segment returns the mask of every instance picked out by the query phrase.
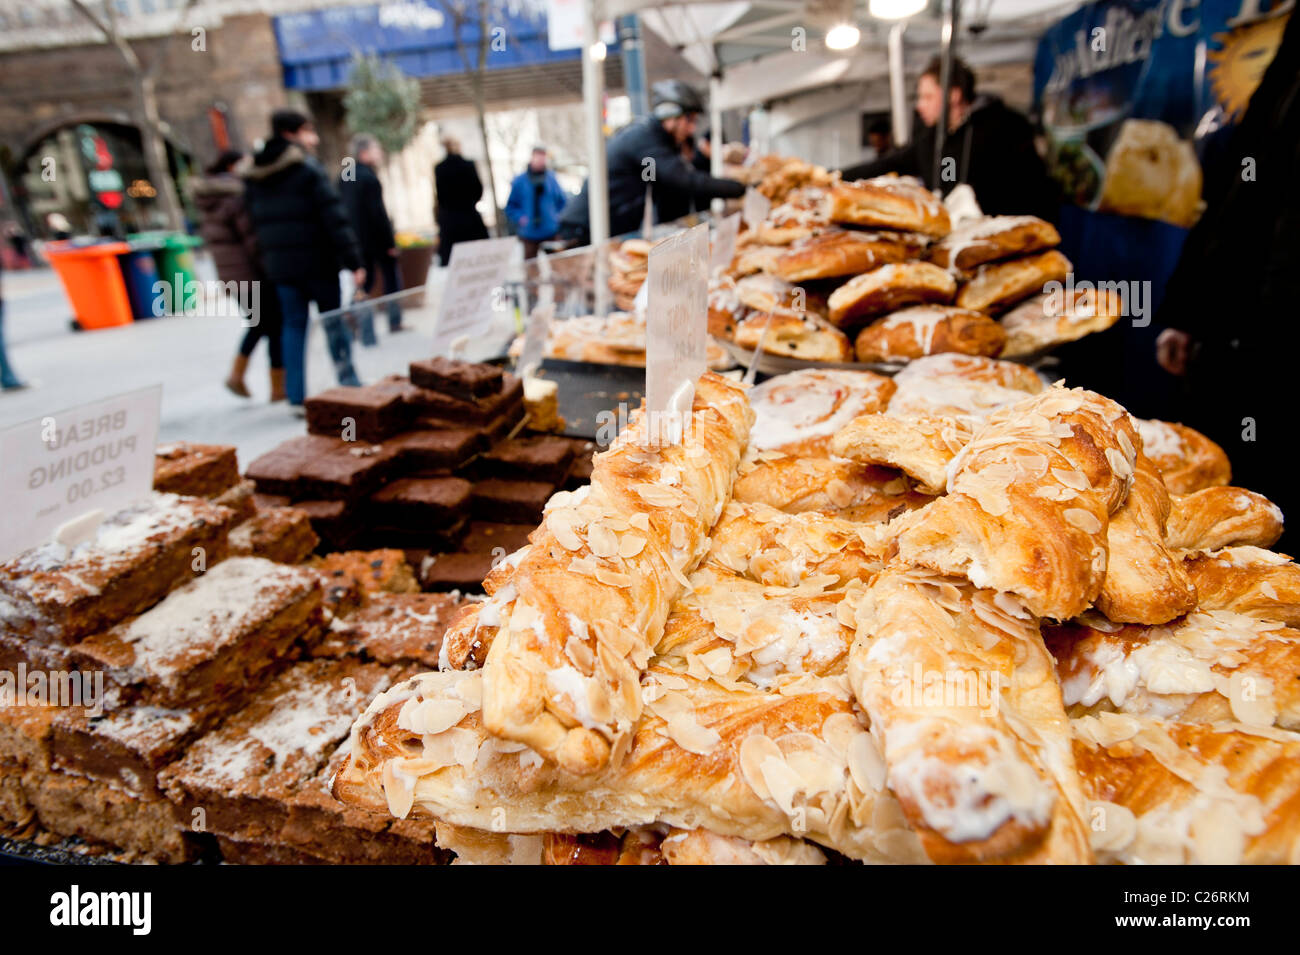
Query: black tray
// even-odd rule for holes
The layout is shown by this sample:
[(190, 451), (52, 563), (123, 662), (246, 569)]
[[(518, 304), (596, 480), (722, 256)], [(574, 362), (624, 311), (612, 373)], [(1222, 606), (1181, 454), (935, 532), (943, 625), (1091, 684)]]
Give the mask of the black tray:
[[(547, 358), (541, 364), (537, 377), (556, 381), (558, 388), (559, 411), (566, 421), (565, 436), (594, 440), (597, 436), (601, 412), (612, 412), (617, 415), (620, 404), (626, 405), (628, 415), (639, 406), (644, 395), (645, 381), (645, 368), (581, 362)], [(607, 438), (614, 437), (614, 431), (610, 429)]]

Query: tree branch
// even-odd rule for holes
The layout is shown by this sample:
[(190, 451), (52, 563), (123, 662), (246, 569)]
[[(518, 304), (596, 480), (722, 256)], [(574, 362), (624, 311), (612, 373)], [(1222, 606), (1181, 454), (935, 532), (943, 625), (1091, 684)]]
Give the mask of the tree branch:
[(105, 40), (115, 48), (126, 64), (134, 72), (141, 72), (141, 64), (133, 49), (119, 34), (116, 28), (116, 19), (112, 13), (111, 6), (106, 5), (105, 9), (108, 13), (108, 22), (102, 20), (94, 14), (84, 0), (69, 0), (75, 9), (103, 34)]

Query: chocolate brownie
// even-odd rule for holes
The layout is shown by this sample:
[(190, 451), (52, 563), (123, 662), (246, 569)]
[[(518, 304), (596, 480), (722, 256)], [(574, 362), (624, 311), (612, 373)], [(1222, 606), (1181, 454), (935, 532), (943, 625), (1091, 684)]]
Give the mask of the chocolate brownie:
[(402, 550), (390, 549), (340, 552), (313, 559), (309, 567), (327, 579), (342, 583), (349, 581), (359, 587), (363, 595), (385, 592), (394, 593), (415, 593), (421, 590)]
[(522, 379), (508, 373), (503, 376), (502, 388), (499, 392), (485, 397), (469, 400), (422, 388), (418, 396), (413, 395), (408, 399), (415, 407), (417, 417), (449, 421), (451, 427), (477, 426), (496, 420), (517, 406), (522, 417), (523, 391)]
[(503, 441), (481, 455), (477, 463), (479, 472), (486, 477), (492, 477), (547, 482), (553, 485), (559, 485), (567, 475), (574, 458), (574, 449), (571, 443), (563, 439), (546, 436), (523, 436)]
[(160, 445), (156, 448), (153, 486), (156, 491), (199, 497), (210, 497), (220, 494), (238, 483), (239, 478), (235, 447), (179, 442)]
[(590, 483), (594, 455), (599, 452), (594, 442), (584, 439), (562, 438), (571, 444), (575, 453), (565, 484), (566, 489), (572, 490), (583, 485)]
[(293, 503), (288, 495), (274, 495), (270, 494), (254, 493), (253, 498), (254, 507), (258, 510), (264, 510), (276, 507), (281, 507), (288, 506)]
[(512, 524), (483, 521), (472, 521), (459, 549), (466, 552), (497, 552), (510, 554), (529, 544), (529, 536), (537, 527), (532, 524)]
[(224, 558), (233, 512), (202, 499), (154, 492), (149, 500), (110, 516), (99, 528), (94, 538), (69, 550), (59, 543), (48, 543), (0, 564), (0, 623), (12, 637), (69, 643), (112, 626), (131, 615), (142, 612), (164, 597), (173, 586), (194, 576), (195, 554), (203, 553), (208, 566)]
[(482, 582), (501, 555), (495, 555), (490, 552), (473, 553), (451, 553), (432, 556), (425, 561), (421, 568), (421, 580), (426, 589), (434, 591), (457, 591), (475, 593), (483, 593)]
[(333, 441), (331, 446), (303, 461), (299, 473), (298, 482), (299, 496), (306, 499), (327, 499), (353, 501), (365, 496), (385, 483), (396, 469), (400, 450), (382, 445), (356, 442)]
[[(395, 526), (388, 524), (366, 525), (357, 536), (357, 546), (377, 548), (397, 547), (407, 551), (413, 549), (424, 551), (420, 558), (431, 552), (439, 552), (459, 549), (461, 542), (469, 523), (468, 517), (464, 516), (449, 525), (438, 527), (429, 527), (418, 523)], [(413, 561), (411, 567), (418, 566), (418, 561)]]
[(301, 493), (299, 478), (304, 462), (313, 457), (333, 449), (338, 443), (337, 439), (311, 435), (303, 435), (288, 440), (260, 456), (250, 463), (245, 472), (247, 477), (255, 482), (258, 494), (282, 496), (287, 500), (308, 496)]
[(352, 518), (347, 503), (342, 501), (299, 501), (292, 506), (308, 515), (313, 530), (329, 550), (348, 549), (359, 533), (361, 529)]
[(275, 843), (289, 818), (290, 800), (310, 786), (349, 733), (355, 719), (375, 695), (389, 687), (392, 677), (386, 668), (349, 659), (317, 660), (302, 662), (285, 671), (217, 729), (197, 740), (180, 760), (160, 772), (159, 781), (177, 805), (177, 818), (188, 823), (195, 808), (203, 808), (206, 830), (246, 842)]
[(555, 491), (555, 484), (539, 481), (520, 481), (491, 478), (474, 484), (472, 496), (472, 513), (474, 518), (521, 524), (529, 523), (538, 524), (542, 519), (544, 506)]
[(503, 372), (501, 368), (493, 365), (467, 362), (439, 356), (409, 364), (410, 381), (419, 387), (441, 392), (459, 399), (472, 401), (500, 393), (503, 389)]
[(313, 530), (309, 515), (305, 511), (287, 507), (261, 511), (251, 518), (236, 526), (229, 534), (229, 548), (232, 556), (255, 556), (286, 564), (298, 563), (310, 556), (319, 542), (319, 537)]
[(409, 475), (416, 471), (454, 470), (467, 461), (480, 447), (479, 431), (458, 428), (445, 430), (420, 430), (403, 433), (386, 441), (384, 446), (398, 449), (401, 472)]
[(409, 417), (409, 408), (401, 395), (384, 388), (340, 386), (307, 399), (304, 404), (309, 433), (347, 439), (377, 442), (400, 432), (405, 428)]
[(313, 656), (329, 657), (356, 656), (383, 664), (419, 664), (430, 669), (437, 669), (442, 637), (461, 601), (447, 594), (378, 594), (363, 608), (348, 618), (336, 622), (324, 639), (312, 649)]
[(367, 512), (370, 520), (379, 525), (435, 528), (452, 525), (463, 518), (468, 507), (472, 485), (461, 477), (438, 478), (402, 478), (392, 482), (373, 494), (368, 501)]
[(176, 590), (153, 609), (132, 620), (84, 640), (72, 649), (73, 659), (84, 669), (103, 669), (107, 680), (121, 687), (131, 701), (177, 709), (201, 702), (210, 703), (240, 694), (259, 684), (300, 639), (309, 644), (319, 638), (322, 625), (321, 592), (317, 577), (306, 569), (278, 564), (256, 557), (235, 557), (214, 566), (204, 576)]

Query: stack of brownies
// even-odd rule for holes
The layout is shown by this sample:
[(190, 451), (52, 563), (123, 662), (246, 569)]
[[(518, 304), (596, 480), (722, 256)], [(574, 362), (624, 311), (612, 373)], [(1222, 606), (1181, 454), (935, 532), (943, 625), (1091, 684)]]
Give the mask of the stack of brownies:
[(421, 570), (426, 590), (478, 590), (493, 561), (519, 547), (540, 521), (545, 503), (559, 489), (587, 483), (593, 443), (528, 431), (521, 380), (496, 366), (436, 358), (410, 363), (409, 378), (394, 376), (369, 386), (334, 388), (306, 401), (308, 434), (286, 442), (251, 463), (246, 475), (255, 484), (259, 501), (292, 506), (306, 514), (327, 551), (354, 548), (402, 548)]
[[(234, 862), (428, 862), (441, 860), (429, 823), (403, 822), (340, 804), (329, 795), (329, 780), (343, 757), (351, 722), (373, 695), (435, 665), (443, 632), (461, 604), (458, 595), (389, 592), (415, 589), (414, 579), (400, 552), (336, 555), (297, 566), (265, 557), (278, 552), (300, 561), (315, 545), (308, 520), (285, 508), (257, 508), (250, 487), (241, 487), (232, 449), (187, 445), (159, 449), (156, 485), (195, 492), (191, 496), (165, 491), (104, 521), (94, 538), (70, 549), (50, 543), (0, 564), (0, 669), (24, 675), (25, 696), (0, 707), (0, 818), (9, 833), (49, 840), (59, 838), (122, 850), (127, 857), (176, 862), (218, 851)], [(31, 691), (36, 673), (47, 688), (39, 699)]]

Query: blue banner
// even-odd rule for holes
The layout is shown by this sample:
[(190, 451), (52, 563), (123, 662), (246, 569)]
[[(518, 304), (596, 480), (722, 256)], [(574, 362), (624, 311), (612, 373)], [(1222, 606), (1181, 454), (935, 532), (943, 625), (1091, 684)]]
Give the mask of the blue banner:
[[(481, 30), (488, 31), (484, 69), (497, 70), (578, 59), (579, 49), (552, 51), (548, 47), (546, 9), (543, 0), (489, 0), (486, 27), (478, 21), (478, 5), (470, 0), (395, 0), (381, 4), (332, 8), (274, 17), (274, 25), (287, 88), (309, 90), (336, 89), (345, 85), (354, 55), (374, 53), (394, 63), (408, 75), (419, 77), (467, 73), (467, 64), (457, 46), (457, 32), (470, 69), (477, 65)], [(457, 27), (452, 11), (466, 10), (466, 20)]]

